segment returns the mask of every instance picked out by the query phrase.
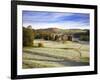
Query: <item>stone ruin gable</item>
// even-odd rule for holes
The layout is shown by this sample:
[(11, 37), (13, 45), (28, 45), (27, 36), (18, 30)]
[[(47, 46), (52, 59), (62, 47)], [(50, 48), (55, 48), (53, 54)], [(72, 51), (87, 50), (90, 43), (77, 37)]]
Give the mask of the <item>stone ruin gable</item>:
[[(64, 40), (64, 41), (68, 40), (72, 41), (72, 37), (74, 37), (70, 34), (66, 34), (58, 33), (52, 33), (51, 36), (53, 40), (55, 40), (59, 41)], [(56, 38), (57, 38), (57, 39), (56, 40)]]
[(68, 35), (67, 38), (68, 41), (72, 41), (73, 35)]
[(55, 39), (56, 34), (54, 33), (51, 34), (52, 40), (56, 40)]
[(65, 40), (63, 41), (68, 40), (68, 38), (67, 34), (64, 34), (60, 37), (62, 37), (62, 40)]

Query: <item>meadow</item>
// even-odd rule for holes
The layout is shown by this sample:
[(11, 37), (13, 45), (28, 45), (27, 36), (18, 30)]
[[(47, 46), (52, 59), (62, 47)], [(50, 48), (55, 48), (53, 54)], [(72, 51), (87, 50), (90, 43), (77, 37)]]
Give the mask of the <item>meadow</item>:
[[(89, 64), (89, 44), (84, 44), (76, 42), (70, 41), (64, 41), (66, 42), (58, 41), (45, 40), (39, 39), (35, 39), (34, 42), (34, 46), (32, 47), (23, 47), (22, 62), (23, 60), (22, 64), (23, 63), (22, 65), (23, 69), (37, 68), (56, 67), (60, 67), (75, 66), (88, 66)], [(38, 44), (41, 43), (44, 45), (41, 47), (39, 47)]]

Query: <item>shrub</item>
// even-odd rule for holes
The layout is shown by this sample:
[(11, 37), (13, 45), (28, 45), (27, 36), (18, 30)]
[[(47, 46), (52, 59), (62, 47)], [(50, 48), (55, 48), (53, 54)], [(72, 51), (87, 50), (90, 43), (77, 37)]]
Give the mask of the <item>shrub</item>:
[(44, 47), (43, 43), (38, 43), (38, 47)]

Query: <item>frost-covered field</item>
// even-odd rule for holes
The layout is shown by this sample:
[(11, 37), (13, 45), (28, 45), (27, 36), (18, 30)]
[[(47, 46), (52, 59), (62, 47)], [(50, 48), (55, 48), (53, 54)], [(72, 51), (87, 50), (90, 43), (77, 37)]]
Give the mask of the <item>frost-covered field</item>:
[[(70, 66), (82, 66), (89, 65), (89, 44), (83, 44), (75, 42), (69, 41), (67, 41), (63, 43), (64, 42), (51, 41), (39, 40), (35, 40), (34, 43), (34, 47), (24, 47), (23, 50), (23, 67), (24, 69), (29, 68), (36, 68), (51, 67), (56, 67), (67, 66), (65, 67)], [(42, 47), (38, 47), (38, 43), (43, 43), (44, 46)]]

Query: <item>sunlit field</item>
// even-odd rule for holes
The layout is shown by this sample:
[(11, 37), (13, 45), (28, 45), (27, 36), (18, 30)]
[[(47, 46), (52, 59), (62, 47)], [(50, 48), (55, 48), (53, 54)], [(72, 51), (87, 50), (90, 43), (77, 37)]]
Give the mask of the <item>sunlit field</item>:
[[(34, 68), (55, 67), (60, 67), (75, 66), (88, 66), (89, 64), (89, 44), (83, 44), (78, 42), (68, 41), (62, 42), (64, 41), (52, 41), (48, 40), (36, 39), (38, 40), (34, 40), (34, 46), (32, 47), (23, 47), (23, 55), (22, 59), (23, 63), (22, 65), (23, 69)], [(42, 43), (43, 45), (41, 48), (40, 46), (39, 48), (38, 43)]]

